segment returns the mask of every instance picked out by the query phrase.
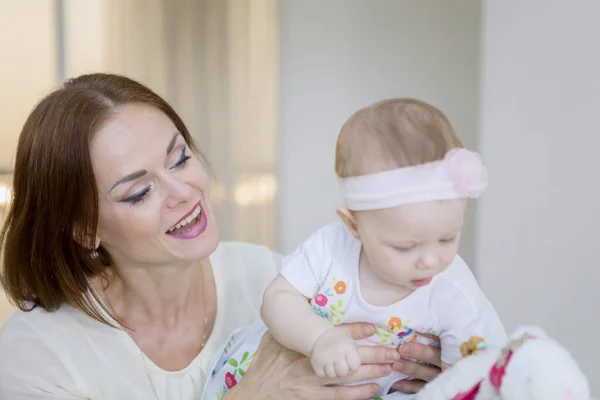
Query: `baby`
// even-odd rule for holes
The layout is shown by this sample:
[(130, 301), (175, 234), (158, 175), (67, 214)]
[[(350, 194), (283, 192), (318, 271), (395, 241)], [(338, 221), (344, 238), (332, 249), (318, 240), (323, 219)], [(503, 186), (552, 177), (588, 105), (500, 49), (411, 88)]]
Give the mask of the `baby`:
[[(206, 387), (219, 398), (242, 377), (266, 329), (284, 346), (310, 357), (315, 373), (322, 377), (342, 377), (354, 373), (360, 366), (359, 345), (381, 345), (394, 347), (409, 341), (427, 342), (423, 334), (438, 336), (444, 369), (461, 359), (460, 345), (474, 335), (483, 337), (489, 345), (502, 346), (507, 340), (506, 332), (495, 310), (479, 287), (471, 271), (457, 253), (468, 198), (477, 198), (487, 186), (487, 174), (479, 155), (463, 148), (450, 123), (441, 111), (430, 105), (414, 99), (393, 99), (374, 104), (358, 111), (343, 125), (337, 141), (336, 169), (345, 206), (337, 210), (340, 220), (316, 231), (296, 250), (284, 259), (282, 270), (266, 290), (261, 311), (262, 319), (250, 327), (233, 334)], [(334, 329), (335, 324), (368, 321), (376, 326), (376, 334), (363, 341), (354, 341), (344, 329)], [(391, 376), (375, 380), (382, 388), (379, 398), (409, 398), (402, 393), (390, 393), (392, 383), (408, 377), (395, 371)]]

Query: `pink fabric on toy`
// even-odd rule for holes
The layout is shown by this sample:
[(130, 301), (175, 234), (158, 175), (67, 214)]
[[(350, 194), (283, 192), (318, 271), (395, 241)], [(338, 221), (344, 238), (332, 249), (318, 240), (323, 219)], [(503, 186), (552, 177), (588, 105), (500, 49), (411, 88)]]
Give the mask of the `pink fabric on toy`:
[(475, 400), (477, 395), (479, 392), (481, 386), (481, 382), (475, 386), (467, 392), (461, 393), (460, 393), (452, 398), (451, 400)]

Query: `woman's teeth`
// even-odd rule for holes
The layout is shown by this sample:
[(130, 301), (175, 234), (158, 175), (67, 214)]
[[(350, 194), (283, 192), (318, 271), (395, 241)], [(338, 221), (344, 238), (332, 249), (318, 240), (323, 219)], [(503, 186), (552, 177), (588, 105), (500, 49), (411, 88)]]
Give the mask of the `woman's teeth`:
[(200, 215), (202, 210), (200, 206), (201, 205), (198, 205), (192, 214), (191, 214), (184, 220), (172, 227), (166, 233), (170, 233), (177, 229), (179, 229), (189, 224)]

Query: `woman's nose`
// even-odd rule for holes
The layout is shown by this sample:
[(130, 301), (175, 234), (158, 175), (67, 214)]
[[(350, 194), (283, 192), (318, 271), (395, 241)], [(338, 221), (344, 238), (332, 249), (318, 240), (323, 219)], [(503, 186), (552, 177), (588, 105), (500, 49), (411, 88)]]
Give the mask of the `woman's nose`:
[(163, 184), (165, 195), (166, 206), (170, 208), (174, 208), (178, 206), (183, 203), (192, 202), (197, 199), (192, 198), (194, 193), (191, 186), (184, 181), (172, 176), (168, 176), (167, 178), (163, 180)]

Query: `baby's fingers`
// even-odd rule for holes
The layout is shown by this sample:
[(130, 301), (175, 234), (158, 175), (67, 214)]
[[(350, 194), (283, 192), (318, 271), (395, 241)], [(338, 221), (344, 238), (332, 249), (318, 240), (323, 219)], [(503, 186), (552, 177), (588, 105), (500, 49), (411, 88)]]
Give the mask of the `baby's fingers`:
[(338, 377), (344, 377), (350, 375), (351, 370), (350, 369), (348, 363), (344, 360), (340, 360), (334, 364), (334, 368), (335, 372)]
[(336, 378), (337, 376), (335, 369), (335, 365), (332, 363), (331, 363), (325, 366), (325, 373), (328, 378)]
[(324, 364), (315, 361), (315, 359), (312, 359), (311, 362), (312, 369), (319, 378), (325, 378), (327, 377)]
[(357, 351), (353, 351), (355, 352), (350, 352), (346, 357), (347, 363), (350, 370), (350, 372), (354, 373), (355, 372), (360, 368), (361, 364), (361, 360), (360, 353)]

